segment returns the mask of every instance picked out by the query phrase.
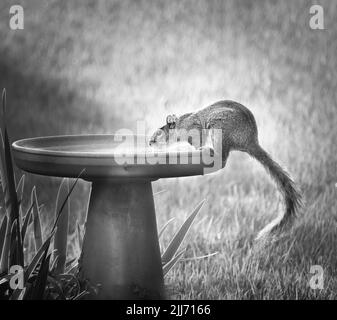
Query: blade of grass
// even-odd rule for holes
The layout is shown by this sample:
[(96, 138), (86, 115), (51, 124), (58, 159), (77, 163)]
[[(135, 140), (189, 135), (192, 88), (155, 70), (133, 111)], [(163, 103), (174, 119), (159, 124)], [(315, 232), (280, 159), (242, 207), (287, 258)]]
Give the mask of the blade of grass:
[(81, 176), (85, 171), (83, 168), (77, 177), (75, 181), (72, 185), (69, 192), (68, 193), (66, 197), (63, 202), (62, 206), (61, 206), (57, 216), (56, 218), (51, 232), (54, 232), (58, 223), (58, 221), (63, 210), (63, 209), (67, 202), (70, 196), (78, 181)]
[(59, 257), (57, 256), (56, 255), (52, 262), (50, 267), (50, 271), (53, 273), (55, 272), (57, 265), (57, 264)]
[(25, 175), (22, 175), (17, 185), (16, 189), (17, 195), (18, 193), (18, 198), (19, 200), (23, 198), (24, 185), (25, 181)]
[(56, 202), (55, 213), (55, 218), (56, 220), (58, 215), (61, 211), (61, 215), (58, 221), (55, 235), (54, 240), (54, 249), (56, 249), (56, 256), (58, 257), (58, 261), (55, 269), (55, 273), (58, 274), (64, 273), (67, 254), (67, 245), (68, 235), (69, 221), (70, 207), (70, 203), (68, 200), (65, 206), (61, 209), (63, 203), (67, 196), (69, 192), (69, 184), (68, 179), (64, 178), (62, 180), (58, 190)]
[[(22, 205), (24, 189), (25, 177), (25, 175), (22, 175), (17, 185), (16, 190), (18, 201), (19, 207), (20, 219), (24, 220), (23, 219), (23, 214)], [(21, 238), (23, 239), (23, 237)], [(21, 241), (23, 242), (23, 240)]]
[(48, 274), (49, 270), (49, 266), (51, 255), (51, 254), (47, 255), (48, 250), (47, 252), (46, 250), (45, 252), (42, 259), (40, 268), (32, 288), (30, 293), (29, 294), (29, 298), (32, 300), (42, 300), (45, 292), (47, 281)]
[(45, 252), (48, 252), (50, 245), (51, 240), (54, 234), (54, 232), (52, 232), (43, 244), (36, 254), (27, 268), (25, 272), (25, 284), (37, 266), (41, 258)]
[(17, 234), (16, 230), (17, 220), (14, 220), (14, 221), (11, 228), (11, 242), (9, 254), (8, 263), (8, 270), (13, 266), (18, 264), (18, 259), (17, 254), (18, 256), (17, 247)]
[(184, 261), (191, 261), (203, 259), (211, 257), (219, 253), (220, 252), (215, 252), (213, 253), (201, 256), (194, 257), (182, 259)]
[(25, 176), (26, 175), (22, 175), (16, 187), (17, 199), (18, 197), (19, 205), (20, 205), (22, 201), (24, 192)]
[[(72, 265), (73, 265), (74, 262), (77, 261), (77, 258), (74, 258), (66, 262), (65, 268), (67, 269), (68, 268)], [(65, 273), (67, 273), (66, 271)]]
[(77, 224), (77, 238), (80, 252), (82, 251), (83, 241), (83, 237), (81, 227), (78, 221)]
[(33, 210), (33, 205), (32, 203), (26, 214), (24, 218), (22, 227), (21, 231), (22, 237), (23, 242), (24, 242), (26, 233), (29, 223), (31, 220), (31, 218)]
[(170, 261), (163, 266), (163, 275), (166, 276), (166, 275), (176, 264), (181, 258), (185, 252), (186, 250), (187, 249), (183, 249)]
[(36, 251), (42, 246), (43, 240), (42, 230), (40, 217), (40, 213), (38, 201), (36, 191), (36, 187), (34, 186), (31, 193), (31, 204), (33, 204), (33, 222), (35, 243), (35, 247)]
[(185, 221), (183, 225), (181, 227), (177, 232), (173, 238), (162, 256), (162, 262), (164, 265), (170, 261), (171, 261), (174, 256), (179, 248), (186, 235), (192, 224), (195, 218), (199, 212), (205, 201), (206, 200), (202, 200), (193, 211)]
[(158, 235), (159, 240), (160, 239), (162, 235), (168, 226), (175, 218), (171, 218), (171, 219), (167, 221), (161, 229)]
[[(16, 190), (11, 149), (6, 124), (6, 90), (3, 88), (2, 99), (2, 113), (0, 123), (0, 132), (1, 136), (0, 147), (0, 159), (1, 165), (0, 169), (1, 179), (1, 184), (4, 192), (5, 200), (5, 206), (9, 221), (9, 227), (6, 231), (10, 232), (13, 221), (17, 220), (16, 228), (17, 230), (17, 254), (18, 260), (16, 264), (23, 265), (23, 251), (21, 233), (20, 222), (19, 207)], [(0, 272), (7, 267), (10, 247), (11, 243), (11, 238), (10, 234), (6, 234), (2, 257), (0, 263)]]
[(79, 265), (79, 264), (77, 261), (75, 264), (68, 268), (65, 272), (65, 273), (69, 274), (74, 275), (78, 269)]
[(26, 292), (26, 288), (21, 289), (17, 288), (18, 289), (15, 289), (10, 297), (10, 300), (23, 300), (24, 296)]
[(161, 190), (157, 192), (153, 193), (153, 197), (154, 196), (167, 192), (168, 191), (164, 189), (162, 190)]
[(89, 295), (89, 292), (88, 291), (84, 291), (82, 292), (73, 298), (72, 300), (79, 300), (83, 298), (84, 296)]
[(35, 242), (33, 234), (33, 223), (32, 223), (27, 227), (27, 231), (29, 230), (31, 231), (26, 233), (27, 243), (28, 241), (27, 248), (27, 256), (26, 260), (28, 264), (31, 262), (37, 251), (36, 252), (35, 246)]
[(0, 276), (0, 285), (2, 285), (7, 282), (9, 282), (12, 276), (12, 274), (4, 274)]
[(7, 223), (7, 225), (5, 233), (4, 241), (2, 249), (2, 253), (0, 257), (0, 273), (6, 272), (7, 270), (8, 264), (8, 260), (10, 248), (11, 238), (11, 228), (12, 220), (6, 216), (8, 220)]
[(1, 223), (0, 232), (0, 257), (1, 259), (4, 243), (6, 234), (7, 224), (8, 219), (6, 215), (5, 215)]

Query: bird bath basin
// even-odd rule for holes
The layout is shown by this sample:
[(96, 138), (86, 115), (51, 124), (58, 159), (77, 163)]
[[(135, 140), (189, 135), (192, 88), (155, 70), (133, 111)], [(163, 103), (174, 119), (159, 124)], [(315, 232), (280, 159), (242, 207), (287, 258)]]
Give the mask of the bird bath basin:
[(81, 178), (92, 182), (86, 225), (86, 229), (80, 261), (81, 276), (93, 285), (100, 284), (98, 294), (91, 297), (98, 299), (159, 299), (164, 297), (163, 278), (151, 181), (162, 178), (198, 175), (204, 174), (204, 168), (212, 166), (203, 162), (203, 151), (185, 148), (154, 149), (148, 146), (145, 136), (93, 135), (79, 135), (75, 136), (61, 136), (36, 138), (20, 140), (13, 143), (13, 156), (18, 167), (25, 171), (41, 175), (76, 178), (84, 168)]

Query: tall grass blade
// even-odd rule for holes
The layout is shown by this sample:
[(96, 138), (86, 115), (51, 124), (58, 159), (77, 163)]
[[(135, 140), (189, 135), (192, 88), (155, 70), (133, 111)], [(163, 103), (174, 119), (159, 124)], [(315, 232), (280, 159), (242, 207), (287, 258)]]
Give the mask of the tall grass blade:
[(43, 240), (42, 230), (40, 217), (40, 213), (36, 190), (35, 185), (32, 190), (31, 197), (31, 204), (33, 204), (33, 222), (35, 243), (35, 247), (36, 251), (42, 246)]
[(30, 207), (27, 212), (23, 220), (23, 223), (21, 231), (22, 236), (22, 240), (24, 243), (26, 233), (29, 223), (30, 223), (33, 210), (33, 204), (31, 204)]
[(36, 252), (35, 246), (35, 242), (33, 232), (33, 227), (32, 223), (28, 226), (27, 230), (28, 229), (31, 231), (28, 233), (26, 233), (26, 237), (28, 238), (27, 251), (27, 258), (26, 258), (27, 263), (30, 263), (35, 255), (37, 251)]
[(61, 183), (59, 187), (56, 201), (55, 216), (55, 220), (61, 211), (61, 215), (58, 221), (55, 235), (54, 240), (54, 249), (56, 249), (56, 256), (58, 257), (58, 261), (55, 270), (56, 274), (64, 273), (67, 254), (67, 243), (69, 223), (70, 206), (70, 202), (68, 200), (65, 206), (61, 209), (63, 203), (67, 196), (69, 192), (69, 183), (68, 179), (64, 178)]
[(199, 212), (205, 201), (206, 200), (202, 200), (197, 206), (186, 220), (179, 230), (177, 232), (173, 238), (162, 256), (162, 261), (163, 265), (167, 264), (170, 260), (171, 261), (176, 253), (185, 237), (193, 222), (195, 218)]
[[(54, 256), (56, 257), (54, 258), (50, 266), (50, 270), (53, 274), (54, 273), (57, 267), (58, 259), (59, 259), (58, 256)], [(55, 251), (54, 254), (55, 255)]]
[(82, 251), (83, 241), (83, 233), (80, 225), (78, 221), (77, 224), (77, 236), (80, 253)]
[(52, 232), (43, 244), (36, 254), (27, 268), (25, 272), (25, 284), (37, 266), (41, 258), (45, 252), (48, 252), (50, 245), (51, 240), (54, 234), (54, 232)]
[(8, 219), (6, 215), (5, 215), (1, 223), (0, 230), (0, 259), (2, 255), (2, 251), (4, 244), (6, 233)]
[(157, 192), (153, 193), (153, 197), (154, 196), (167, 192), (168, 191), (164, 189), (162, 190), (161, 190)]
[(171, 222), (174, 221), (175, 218), (172, 218), (168, 220), (161, 229), (158, 235), (159, 240), (160, 239), (166, 229)]
[(174, 258), (163, 266), (163, 275), (166, 276), (166, 275), (176, 264), (181, 258), (186, 251), (186, 249), (184, 249), (178, 253)]
[(82, 169), (81, 171), (72, 185), (69, 191), (60, 208), (56, 218), (51, 232), (53, 233), (55, 230), (58, 223), (58, 221), (63, 210), (63, 209), (67, 202), (77, 183), (81, 176), (85, 171), (85, 169)]
[(2, 249), (2, 253), (0, 257), (0, 274), (7, 271), (8, 264), (8, 260), (10, 248), (11, 238), (11, 225), (13, 220), (11, 219), (6, 215), (7, 221), (7, 222), (4, 239)]
[[(17, 185), (16, 190), (18, 200), (19, 208), (20, 219), (23, 220), (23, 211), (22, 206), (24, 190), (25, 179), (25, 175), (22, 175)], [(22, 225), (23, 222), (21, 220), (20, 224)], [(22, 238), (22, 243), (23, 241), (23, 236)]]
[(88, 291), (84, 291), (80, 293), (71, 300), (80, 300), (87, 295), (89, 295), (89, 292)]
[(42, 259), (40, 268), (32, 288), (29, 293), (29, 299), (34, 300), (41, 300), (43, 299), (46, 287), (49, 269), (49, 265), (51, 257), (50, 253), (47, 257), (47, 252), (46, 250)]
[(24, 262), (20, 223), (19, 205), (16, 191), (12, 157), (10, 144), (6, 126), (6, 92), (3, 88), (2, 99), (2, 112), (0, 122), (0, 133), (1, 137), (0, 142), (0, 164), (1, 184), (4, 192), (6, 213), (8, 217), (8, 226), (3, 248), (3, 252), (0, 263), (0, 272), (7, 269), (9, 253), (11, 242), (11, 237), (10, 233), (12, 224), (16, 219), (17, 221), (16, 225), (17, 239), (16, 243), (18, 259), (17, 263), (23, 266)]
[(14, 220), (14, 221), (11, 228), (11, 239), (9, 255), (8, 262), (8, 270), (13, 266), (19, 264), (18, 261), (17, 242), (17, 231), (16, 233), (17, 220)]
[(23, 197), (24, 186), (25, 180), (25, 175), (22, 175), (17, 185), (16, 190), (18, 197), (18, 198), (20, 201)]
[(18, 289), (15, 289), (10, 297), (9, 301), (10, 300), (23, 300), (26, 292), (26, 288), (21, 289), (17, 288)]
[(70, 266), (70, 267), (66, 269), (65, 273), (68, 274), (75, 275), (78, 270), (79, 264), (77, 261), (75, 264)]
[(22, 208), (22, 206), (23, 196), (24, 192), (25, 176), (26, 175), (22, 175), (17, 185), (16, 190), (19, 206), (20, 212)]
[(192, 261), (204, 259), (209, 258), (218, 254), (220, 252), (215, 252), (205, 255), (201, 256), (197, 256), (189, 258), (185, 258), (181, 260), (185, 261)]

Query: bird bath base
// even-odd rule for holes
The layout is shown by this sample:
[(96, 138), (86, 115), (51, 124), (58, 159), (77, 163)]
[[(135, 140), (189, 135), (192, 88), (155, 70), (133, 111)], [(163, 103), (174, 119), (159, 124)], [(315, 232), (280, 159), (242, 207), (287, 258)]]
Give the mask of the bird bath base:
[(110, 180), (93, 180), (86, 226), (86, 230), (82, 254), (80, 261), (80, 268), (81, 276), (92, 284), (106, 284), (98, 290), (97, 298), (106, 299), (158, 299), (163, 298), (163, 278), (152, 190), (150, 181), (117, 182)]

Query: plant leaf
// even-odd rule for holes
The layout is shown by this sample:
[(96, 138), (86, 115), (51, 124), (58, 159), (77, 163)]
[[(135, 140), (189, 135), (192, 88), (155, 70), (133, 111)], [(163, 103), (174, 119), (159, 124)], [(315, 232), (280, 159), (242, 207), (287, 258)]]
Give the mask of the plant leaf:
[[(24, 189), (25, 177), (25, 175), (22, 175), (17, 185), (16, 190), (18, 200), (19, 208), (20, 217), (22, 218), (22, 205)], [(23, 241), (23, 235), (22, 237), (22, 243)]]
[(186, 247), (185, 249), (181, 250), (174, 258), (163, 266), (163, 275), (165, 276), (175, 265), (181, 258), (186, 251)]
[(31, 197), (31, 204), (33, 204), (33, 222), (35, 243), (35, 247), (36, 251), (42, 246), (43, 240), (41, 223), (39, 206), (35, 186), (34, 186), (32, 190)]
[(153, 196), (155, 196), (166, 192), (168, 191), (164, 189), (159, 191), (158, 191), (154, 193), (153, 192)]
[(22, 227), (21, 231), (22, 237), (23, 242), (24, 242), (26, 233), (29, 223), (30, 222), (33, 210), (33, 203), (32, 203), (26, 214), (24, 218)]
[(181, 259), (184, 261), (190, 261), (203, 259), (211, 257), (219, 253), (220, 252), (214, 252), (206, 255), (200, 256), (198, 256), (189, 258)]
[(48, 274), (49, 270), (49, 266), (51, 255), (50, 253), (47, 257), (47, 251), (45, 251), (42, 259), (40, 268), (38, 273), (31, 290), (30, 290), (29, 294), (29, 298), (32, 300), (42, 300), (45, 292), (47, 281)]
[(5, 241), (3, 248), (3, 252), (0, 263), (0, 272), (6, 269), (8, 265), (8, 260), (11, 241), (11, 237), (10, 233), (12, 224), (14, 220), (17, 220), (16, 228), (17, 232), (16, 250), (18, 259), (18, 264), (23, 266), (23, 251), (21, 234), (20, 223), (19, 206), (16, 191), (12, 157), (10, 144), (6, 126), (6, 90), (3, 88), (2, 99), (2, 112), (0, 122), (0, 133), (1, 137), (0, 142), (0, 164), (1, 184), (3, 189), (5, 200), (5, 206), (9, 224), (8, 225)]
[(53, 274), (54, 273), (57, 266), (57, 264), (59, 257), (57, 256), (55, 256), (50, 266), (50, 270)]
[(168, 220), (161, 229), (159, 233), (158, 238), (160, 239), (162, 235), (168, 226), (175, 218), (172, 218)]
[(80, 253), (82, 251), (83, 241), (83, 237), (81, 227), (78, 221), (77, 224), (77, 236)]
[(51, 232), (54, 232), (58, 223), (58, 221), (63, 210), (63, 209), (67, 202), (70, 196), (78, 181), (81, 176), (85, 171), (83, 168), (77, 177), (75, 181), (72, 185), (68, 193), (61, 206), (57, 216), (56, 218)]
[(9, 261), (8, 262), (10, 248), (11, 238), (11, 228), (12, 220), (6, 216), (8, 218), (7, 225), (5, 232), (4, 243), (3, 242), (2, 253), (0, 259), (0, 273), (6, 272), (7, 270), (8, 265)]
[(20, 204), (21, 200), (22, 202), (24, 191), (25, 177), (24, 173), (19, 180), (19, 181), (16, 186), (17, 197)]
[(25, 272), (25, 284), (35, 269), (44, 253), (47, 252), (48, 252), (51, 240), (54, 234), (54, 232), (52, 232), (43, 244), (39, 249), (38, 251), (27, 268)]
[(26, 292), (26, 288), (20, 289), (21, 288), (16, 288), (18, 289), (15, 289), (10, 297), (10, 300), (23, 300), (24, 296)]
[(8, 262), (8, 270), (10, 270), (11, 266), (13, 266), (19, 264), (18, 260), (17, 243), (17, 234), (16, 230), (17, 220), (14, 220), (11, 227), (11, 238), (9, 255)]
[(66, 269), (65, 273), (68, 274), (74, 275), (78, 269), (79, 265), (79, 264), (77, 261), (76, 263), (70, 266)]
[(198, 213), (203, 205), (205, 201), (206, 200), (202, 200), (193, 211), (185, 221), (183, 225), (181, 227), (177, 232), (173, 238), (162, 256), (162, 262), (164, 265), (170, 261), (172, 260), (180, 246), (185, 237), (193, 222)]
[(80, 293), (71, 300), (79, 300), (83, 298), (84, 296), (89, 295), (89, 292), (87, 291), (83, 291)]
[(0, 229), (0, 258), (1, 260), (2, 252), (2, 251), (4, 244), (6, 234), (7, 224), (8, 219), (6, 215), (5, 215), (2, 221)]
[(65, 206), (61, 207), (64, 201), (69, 193), (69, 182), (67, 178), (63, 178), (61, 182), (58, 191), (56, 202), (55, 215), (56, 220), (60, 211), (61, 214), (57, 224), (57, 227), (54, 239), (54, 249), (57, 249), (55, 254), (58, 258), (57, 264), (55, 269), (55, 273), (58, 274), (64, 273), (67, 254), (67, 243), (69, 223), (70, 203), (71, 202), (67, 201)]

